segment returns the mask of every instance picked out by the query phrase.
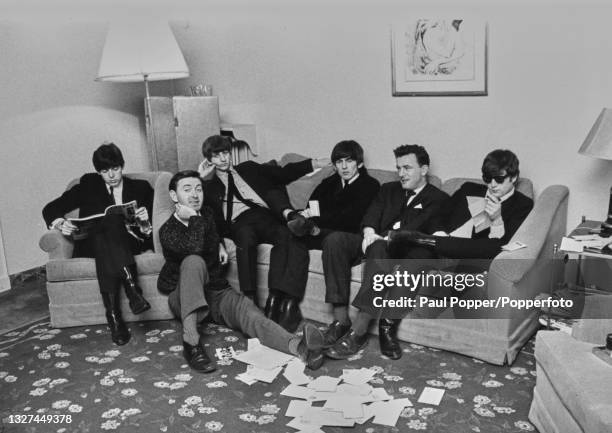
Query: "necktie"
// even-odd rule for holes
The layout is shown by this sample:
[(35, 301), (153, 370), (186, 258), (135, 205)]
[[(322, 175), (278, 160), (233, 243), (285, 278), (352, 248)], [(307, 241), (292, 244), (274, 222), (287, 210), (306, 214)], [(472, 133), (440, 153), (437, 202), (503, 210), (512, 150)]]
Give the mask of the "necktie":
[(411, 197), (415, 195), (415, 191), (411, 189), (408, 189), (404, 192), (406, 193), (406, 197), (404, 206), (408, 206), (408, 203), (411, 198)]
[(114, 195), (114, 188), (111, 186), (109, 187), (110, 191), (110, 200), (112, 205), (116, 204), (115, 198)]
[(240, 193), (237, 188), (234, 181), (232, 173), (228, 171), (228, 184), (227, 203), (226, 220), (229, 224), (232, 221), (233, 207), (234, 196), (241, 202), (251, 208), (259, 207), (258, 205), (252, 201), (244, 198)]

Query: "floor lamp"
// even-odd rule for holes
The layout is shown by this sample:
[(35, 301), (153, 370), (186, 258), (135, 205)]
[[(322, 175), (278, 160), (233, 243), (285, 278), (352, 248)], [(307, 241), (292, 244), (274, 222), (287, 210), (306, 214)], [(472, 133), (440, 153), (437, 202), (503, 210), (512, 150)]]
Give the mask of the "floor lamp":
[(96, 80), (120, 83), (144, 82), (146, 95), (145, 100), (147, 106), (145, 117), (147, 132), (147, 140), (151, 151), (153, 170), (157, 171), (159, 167), (156, 145), (152, 137), (152, 125), (150, 99), (149, 82), (185, 78), (189, 76), (189, 70), (178, 44), (167, 22), (161, 21), (147, 20), (149, 21), (120, 21), (111, 23), (107, 35)]
[[(579, 150), (580, 154), (586, 155), (602, 159), (612, 160), (612, 108), (604, 108), (595, 122)], [(600, 233), (602, 237), (609, 237), (612, 233), (612, 187), (610, 190), (610, 197), (607, 218), (602, 224)]]

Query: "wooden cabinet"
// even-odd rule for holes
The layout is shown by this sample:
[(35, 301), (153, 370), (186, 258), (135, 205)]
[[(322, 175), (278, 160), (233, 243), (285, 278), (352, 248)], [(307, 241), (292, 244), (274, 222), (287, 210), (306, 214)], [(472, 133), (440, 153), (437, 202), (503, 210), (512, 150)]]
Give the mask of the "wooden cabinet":
[(147, 117), (147, 138), (155, 171), (167, 171), (174, 173), (180, 170), (192, 169), (196, 170), (202, 159), (201, 148), (202, 144), (207, 137), (220, 133), (219, 105), (217, 96), (177, 96), (175, 97), (152, 97), (145, 101), (145, 110)]

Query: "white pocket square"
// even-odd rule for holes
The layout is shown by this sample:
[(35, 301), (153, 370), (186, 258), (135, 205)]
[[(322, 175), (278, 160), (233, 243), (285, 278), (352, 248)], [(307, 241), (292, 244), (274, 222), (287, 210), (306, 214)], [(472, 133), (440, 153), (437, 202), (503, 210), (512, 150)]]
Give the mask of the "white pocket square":
[(423, 209), (423, 207), (421, 203), (420, 203), (416, 205), (415, 204), (414, 209)]

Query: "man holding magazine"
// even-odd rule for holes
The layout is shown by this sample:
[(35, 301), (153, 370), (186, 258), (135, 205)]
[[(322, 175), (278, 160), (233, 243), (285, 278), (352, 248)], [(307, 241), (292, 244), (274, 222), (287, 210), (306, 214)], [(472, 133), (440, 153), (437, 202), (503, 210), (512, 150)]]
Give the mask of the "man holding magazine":
[[(125, 164), (121, 151), (114, 143), (102, 144), (94, 151), (92, 160), (96, 173), (87, 173), (80, 178), (79, 182), (43, 208), (43, 216), (48, 227), (61, 231), (63, 235), (75, 239), (74, 257), (95, 257), (97, 277), (113, 342), (118, 345), (126, 344), (130, 338), (130, 333), (122, 317), (120, 307), (120, 285), (123, 284), (132, 311), (137, 315), (151, 308), (142, 294), (142, 290), (138, 285), (134, 255), (152, 247), (151, 240), (151, 225), (149, 221), (153, 199), (153, 190), (148, 182), (124, 177), (122, 171)], [(78, 208), (80, 218), (104, 213), (109, 206), (127, 203), (136, 200), (135, 218), (139, 226), (127, 228), (124, 215), (107, 213), (91, 229), (88, 235), (83, 239), (77, 235), (77, 225), (64, 217), (66, 213)]]

